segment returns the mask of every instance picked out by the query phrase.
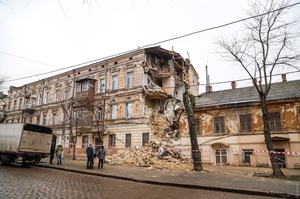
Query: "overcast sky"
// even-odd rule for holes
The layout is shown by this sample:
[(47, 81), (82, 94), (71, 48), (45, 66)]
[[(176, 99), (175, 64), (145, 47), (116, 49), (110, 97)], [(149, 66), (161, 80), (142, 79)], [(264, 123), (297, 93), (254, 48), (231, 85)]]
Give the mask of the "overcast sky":
[[(92, 0), (84, 4), (84, 0), (0, 0), (0, 75), (9, 76), (8, 81), (0, 88), (5, 94), (9, 86), (20, 86), (58, 73), (53, 73), (20, 80), (13, 80), (33, 75), (49, 72), (94, 60), (165, 40), (238, 20), (246, 17), (245, 12), (248, 6), (248, 1), (244, 0), (121, 0)], [(192, 35), (160, 44), (164, 48), (168, 50), (173, 49), (184, 57), (189, 58), (199, 74), (200, 88), (200, 93), (205, 91), (204, 85), (206, 80), (205, 67), (207, 65), (211, 83), (237, 80), (249, 77), (240, 66), (224, 61), (220, 55), (216, 53), (217, 46), (213, 42), (222, 35), (230, 37), (241, 33), (243, 27), (241, 23)], [(222, 90), (230, 88), (230, 83), (213, 84), (213, 90)], [(292, 9), (289, 14), (293, 17), (300, 17), (300, 4)], [(287, 75), (288, 80), (295, 79), (300, 79), (300, 72)], [(249, 81), (237, 81), (237, 88), (251, 85)], [(282, 78), (278, 76), (273, 80), (278, 81)], [(299, 1), (292, 0), (291, 4)]]

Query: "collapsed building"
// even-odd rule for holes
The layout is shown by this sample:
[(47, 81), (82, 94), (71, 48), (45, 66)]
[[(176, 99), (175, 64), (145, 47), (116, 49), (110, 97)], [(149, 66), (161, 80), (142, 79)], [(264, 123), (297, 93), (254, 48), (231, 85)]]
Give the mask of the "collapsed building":
[(163, 142), (173, 145), (179, 145), (182, 131), (187, 131), (187, 123), (182, 100), (186, 85), (188, 81), (189, 92), (194, 95), (198, 95), (198, 83), (199, 77), (193, 66), (188, 59), (184, 59), (179, 53), (167, 50), (158, 46), (143, 49), (139, 49), (107, 58), (69, 71), (18, 87), (11, 86), (7, 98), (7, 116), (4, 122), (8, 123), (23, 122), (45, 125), (51, 127), (57, 136), (57, 142), (62, 143), (65, 148), (75, 148), (75, 153), (84, 153), (86, 147), (89, 143), (108, 146), (112, 154), (117, 150), (125, 148), (140, 147), (152, 141)]

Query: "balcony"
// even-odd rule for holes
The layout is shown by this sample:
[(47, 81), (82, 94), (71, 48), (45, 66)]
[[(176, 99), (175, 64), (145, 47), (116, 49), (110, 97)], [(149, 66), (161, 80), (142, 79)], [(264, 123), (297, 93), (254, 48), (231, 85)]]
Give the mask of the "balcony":
[(36, 109), (34, 105), (32, 104), (25, 104), (21, 106), (21, 110), (24, 112), (33, 113)]

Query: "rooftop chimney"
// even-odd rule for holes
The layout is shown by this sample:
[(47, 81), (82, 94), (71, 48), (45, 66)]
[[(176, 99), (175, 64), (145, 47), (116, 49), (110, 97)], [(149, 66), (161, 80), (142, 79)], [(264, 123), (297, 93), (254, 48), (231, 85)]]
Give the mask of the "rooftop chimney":
[(238, 84), (234, 81), (232, 81), (231, 84), (232, 89), (235, 90), (237, 85)]
[(208, 67), (206, 66), (205, 65), (206, 69), (206, 92), (212, 92), (213, 90), (212, 91), (212, 86), (210, 84), (210, 79), (208, 73)]
[(283, 74), (281, 75), (282, 77), (282, 82), (287, 82), (286, 75), (287, 74)]

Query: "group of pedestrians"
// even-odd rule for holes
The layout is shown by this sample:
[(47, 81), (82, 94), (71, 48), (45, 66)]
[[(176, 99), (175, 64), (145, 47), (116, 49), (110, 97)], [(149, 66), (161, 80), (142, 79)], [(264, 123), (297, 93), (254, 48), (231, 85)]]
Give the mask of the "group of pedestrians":
[(105, 150), (103, 146), (101, 146), (99, 150), (96, 153), (96, 149), (90, 143), (86, 150), (87, 158), (87, 169), (93, 169), (94, 165), (94, 158), (98, 157), (98, 169), (102, 169), (105, 159)]
[[(100, 148), (96, 153), (96, 151), (95, 147), (91, 144), (90, 143), (86, 150), (87, 158), (87, 169), (93, 169), (94, 165), (94, 159), (97, 157), (99, 161), (98, 162), (98, 169), (103, 169), (103, 167), (105, 159), (105, 151), (104, 146), (100, 146)], [(58, 144), (55, 150), (55, 143), (53, 144), (52, 142), (53, 146), (51, 146), (50, 155), (50, 164), (53, 164), (54, 154), (55, 152), (57, 160), (57, 165), (61, 165), (62, 163), (62, 158), (63, 148), (61, 144)]]

